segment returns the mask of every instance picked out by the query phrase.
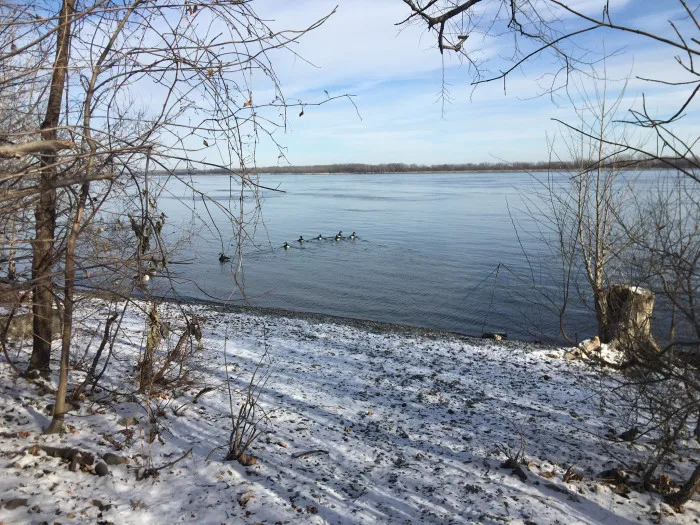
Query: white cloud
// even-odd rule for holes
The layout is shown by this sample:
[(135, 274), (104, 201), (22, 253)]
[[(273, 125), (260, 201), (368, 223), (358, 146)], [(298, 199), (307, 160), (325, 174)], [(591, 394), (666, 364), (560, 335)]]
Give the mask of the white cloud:
[[(339, 1), (337, 12), (323, 25), (290, 46), (294, 53), (284, 50), (269, 53), (286, 95), (291, 100), (317, 101), (325, 99), (324, 88), (332, 94), (353, 93), (363, 120), (359, 119), (353, 106), (343, 99), (318, 107), (306, 106), (304, 117), (297, 117), (298, 111), (290, 111), (287, 134), (280, 130), (275, 138), (288, 146), (288, 157), (293, 164), (344, 162), (383, 162), (396, 161), (422, 163), (490, 161), (496, 158), (541, 160), (547, 157), (545, 135), (557, 129), (550, 119), (554, 116), (567, 120), (575, 117), (565, 91), (555, 97), (561, 107), (552, 104), (546, 96), (538, 98), (559, 66), (550, 55), (533, 59), (507, 77), (507, 95), (501, 82), (482, 85), (473, 91), (470, 74), (448, 52), (443, 59), (435, 48), (435, 34), (426, 34), (421, 26), (396, 27), (409, 12), (401, 0), (318, 0), (302, 2), (272, 0), (251, 4), (273, 29), (302, 29), (331, 12)], [(661, 76), (668, 81), (687, 79), (673, 59), (675, 52), (634, 36), (608, 32), (598, 32), (580, 37), (576, 43), (598, 51), (585, 55), (591, 60), (599, 60), (603, 51), (622, 50), (605, 61), (609, 78), (621, 80), (629, 77), (624, 108), (640, 103), (642, 91), (646, 94), (648, 107), (666, 114), (679, 104), (685, 90), (647, 83), (634, 76)], [(507, 63), (511, 39), (475, 36), (468, 41), (474, 49), (480, 48), (481, 57), (493, 59), (492, 69), (497, 70)], [(252, 77), (256, 103), (268, 101), (275, 97), (270, 83), (258, 72)], [(574, 0), (575, 7), (593, 16), (602, 11), (603, 0)], [(259, 147), (258, 162), (263, 165), (277, 163), (277, 150), (268, 143)], [(445, 115), (436, 99), (445, 74), (454, 102), (445, 106)], [(628, 0), (610, 1), (612, 15), (640, 11)], [(609, 94), (616, 97), (623, 82), (609, 82)], [(692, 134), (692, 124), (684, 121), (679, 128)], [(567, 15), (562, 23), (570, 24), (571, 17)], [(590, 82), (582, 82), (584, 88), (591, 89)], [(154, 97), (153, 90), (143, 96)], [(569, 91), (576, 100), (575, 89)], [(647, 8), (655, 4), (645, 2)]]

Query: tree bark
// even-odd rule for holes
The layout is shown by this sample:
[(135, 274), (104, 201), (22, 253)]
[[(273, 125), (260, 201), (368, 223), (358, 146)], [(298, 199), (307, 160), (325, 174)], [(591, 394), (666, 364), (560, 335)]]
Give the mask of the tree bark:
[(5, 145), (0, 146), (0, 158), (22, 158), (29, 155), (47, 155), (56, 154), (59, 150), (66, 149), (70, 149), (75, 147), (74, 143), (70, 141), (64, 141), (45, 139), (44, 140), (32, 141), (26, 143)]
[(613, 285), (603, 291), (605, 313), (607, 318), (607, 325), (603, 327), (601, 335), (601, 342), (614, 343), (619, 345), (621, 350), (630, 352), (645, 351), (658, 348), (651, 333), (651, 321), (654, 305), (654, 297), (653, 293), (642, 288), (623, 285)]
[(14, 281), (16, 278), (15, 245), (16, 241), (15, 224), (14, 217), (11, 221), (10, 230), (11, 228), (11, 237), (8, 258), (8, 264), (7, 277), (10, 281)]
[[(55, 151), (41, 157), (42, 168), (40, 186), (40, 197), (35, 209), (35, 238), (33, 242), (32, 278), (33, 286), (33, 349), (29, 364), (28, 371), (36, 370), (45, 376), (49, 376), (50, 366), (52, 331), (52, 274), (54, 263), (54, 239), (56, 223), (56, 189), (51, 185), (56, 177), (56, 166), (57, 156)], [(41, 126), (41, 140), (52, 143), (56, 141), (69, 57), (71, 23), (75, 5), (73, 0), (64, 0), (59, 17), (61, 26), (58, 32), (56, 53), (45, 118)]]
[(669, 494), (664, 498), (665, 502), (674, 507), (678, 508), (688, 502), (693, 495), (700, 487), (700, 465), (697, 465), (692, 475), (677, 492)]
[(75, 216), (67, 242), (66, 249), (64, 273), (64, 301), (62, 335), (61, 357), (60, 362), (59, 380), (52, 420), (45, 432), (47, 434), (62, 432), (67, 405), (66, 400), (70, 351), (71, 344), (74, 297), (75, 263), (75, 249), (89, 188), (89, 182), (82, 186)]
[(614, 337), (612, 333), (611, 324), (609, 320), (607, 305), (607, 290), (594, 290), (595, 298), (595, 311), (598, 328), (598, 333), (601, 343), (608, 344), (612, 342)]
[(161, 340), (161, 325), (157, 309), (159, 303), (153, 302), (151, 311), (148, 316), (148, 330), (146, 344), (143, 356), (140, 365), (139, 393), (144, 393), (148, 391), (153, 381), (154, 370), (153, 369), (155, 352)]

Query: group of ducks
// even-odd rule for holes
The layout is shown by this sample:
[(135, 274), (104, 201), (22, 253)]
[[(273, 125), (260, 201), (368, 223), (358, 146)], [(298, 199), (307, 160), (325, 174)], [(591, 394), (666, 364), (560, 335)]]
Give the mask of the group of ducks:
[[(231, 257), (224, 255), (223, 252), (220, 252), (219, 257), (219, 262), (223, 263), (231, 261)], [(339, 241), (344, 238), (341, 230), (334, 237), (335, 241)], [(355, 240), (357, 237), (356, 232), (353, 231), (351, 235), (347, 238)], [(301, 235), (297, 241), (297, 242), (302, 244), (306, 241)], [(289, 243), (285, 242), (283, 246), (284, 249), (288, 249), (292, 247)], [(318, 241), (326, 239), (320, 234), (314, 239)]]
[[(334, 236), (335, 241), (339, 241), (344, 238), (342, 231), (338, 231), (340, 232)], [(289, 243), (285, 242), (282, 247), (285, 249), (288, 249), (292, 247)], [(356, 232), (353, 231), (349, 238), (354, 240), (357, 237)], [(297, 242), (302, 244), (306, 241), (301, 235), (297, 241)], [(314, 239), (320, 241), (326, 239), (320, 234)]]

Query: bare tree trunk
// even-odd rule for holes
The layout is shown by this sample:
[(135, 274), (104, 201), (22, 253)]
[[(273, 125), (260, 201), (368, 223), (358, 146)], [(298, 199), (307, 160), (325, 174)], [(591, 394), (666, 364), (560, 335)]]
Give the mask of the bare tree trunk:
[[(56, 176), (56, 167), (57, 155), (53, 153), (41, 157), (42, 166), (40, 188), (40, 198), (35, 210), (35, 237), (33, 244), (32, 278), (33, 282), (33, 349), (28, 370), (36, 370), (45, 376), (49, 376), (52, 333), (52, 272), (54, 264), (53, 248), (56, 223), (56, 189), (51, 186)], [(55, 141), (58, 135), (57, 130), (59, 122), (69, 56), (71, 22), (74, 9), (74, 0), (64, 0), (60, 14), (60, 28), (58, 32), (56, 54), (54, 63), (45, 119), (41, 126), (41, 140), (46, 141)]]
[(158, 304), (153, 301), (152, 309), (148, 316), (148, 328), (146, 344), (143, 357), (140, 363), (140, 371), (139, 392), (143, 393), (148, 391), (153, 380), (154, 370), (153, 370), (155, 351), (161, 340), (161, 325), (158, 314), (157, 308)]
[(62, 432), (63, 424), (66, 411), (66, 398), (73, 319), (74, 297), (75, 263), (75, 247), (79, 232), (86, 200), (89, 190), (89, 182), (82, 186), (75, 217), (67, 242), (66, 249), (64, 276), (65, 274), (61, 357), (60, 362), (59, 380), (52, 421), (44, 433), (48, 434)]
[(665, 502), (674, 507), (679, 507), (688, 502), (693, 495), (700, 487), (700, 465), (697, 465), (692, 475), (682, 486), (679, 491), (668, 495), (664, 498)]
[(13, 215), (13, 217), (10, 224), (11, 234), (8, 257), (8, 263), (7, 278), (13, 282), (16, 278), (16, 261), (15, 263), (16, 252), (15, 247), (16, 239), (15, 220)]
[(613, 332), (608, 313), (606, 295), (605, 290), (594, 290), (595, 298), (595, 310), (599, 336), (601, 342), (607, 344), (613, 342)]

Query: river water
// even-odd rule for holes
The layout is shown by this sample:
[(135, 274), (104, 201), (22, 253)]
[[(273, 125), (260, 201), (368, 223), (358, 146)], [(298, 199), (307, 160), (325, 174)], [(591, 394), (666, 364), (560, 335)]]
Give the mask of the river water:
[[(543, 240), (553, 236), (536, 222), (547, 212), (532, 197), (541, 191), (546, 174), (500, 173), (439, 173), (348, 175), (260, 175), (259, 184), (271, 189), (258, 189), (259, 208), (251, 191), (243, 193), (245, 235), (242, 278), (237, 285), (234, 277), (235, 263), (219, 263), (219, 252), (234, 255), (237, 227), (213, 201), (239, 214), (240, 187), (227, 176), (196, 176), (183, 183), (171, 178), (155, 181), (165, 186), (158, 207), (168, 216), (166, 231), (171, 240), (181, 239), (182, 245), (172, 258), (181, 263), (169, 266), (176, 280), (153, 279), (153, 292), (190, 299), (209, 300), (402, 324), (475, 335), (493, 331), (506, 332), (510, 338), (558, 340), (558, 319), (531, 288), (533, 278), (540, 290), (556, 297), (556, 284), (561, 275), (551, 249)], [(593, 317), (586, 308), (572, 301), (567, 313), (570, 334), (582, 337), (593, 333)], [(657, 173), (638, 175), (649, 184), (658, 178)], [(339, 242), (332, 239), (341, 229), (344, 236)], [(189, 185), (208, 198), (203, 200)], [(283, 250), (284, 241), (293, 246)], [(325, 240), (314, 240), (320, 233)], [(301, 235), (307, 242), (296, 242)]]

